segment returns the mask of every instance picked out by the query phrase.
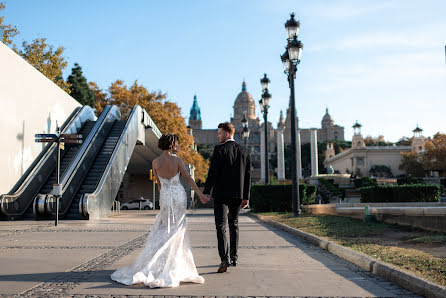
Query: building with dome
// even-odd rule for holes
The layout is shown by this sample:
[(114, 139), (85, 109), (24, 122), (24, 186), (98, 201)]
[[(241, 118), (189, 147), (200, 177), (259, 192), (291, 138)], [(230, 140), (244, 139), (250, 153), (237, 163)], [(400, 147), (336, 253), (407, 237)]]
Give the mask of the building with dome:
[[(344, 127), (334, 124), (334, 121), (332, 117), (329, 113), (326, 107), (326, 112), (322, 119), (321, 124), (321, 128), (317, 128), (317, 140), (320, 142), (326, 141), (337, 140), (344, 141)], [(287, 115), (285, 123), (284, 140), (285, 144), (291, 144), (291, 128), (290, 111), (289, 107), (287, 110)], [(312, 137), (310, 136), (312, 128), (299, 128), (299, 120), (296, 115), (297, 120), (296, 121), (298, 130), (300, 130), (300, 136), (302, 144), (310, 143)]]
[[(235, 128), (234, 140), (245, 145), (245, 140), (241, 137), (243, 128), (242, 120), (245, 116), (246, 118), (250, 132), (246, 145), (250, 151), (253, 165), (252, 176), (252, 181), (262, 181), (264, 172), (262, 171), (264, 154), (264, 123), (260, 123), (260, 119), (256, 115), (256, 103), (251, 95), (247, 90), (247, 86), (245, 81), (243, 81), (241, 91), (236, 97), (233, 107), (233, 115), (229, 121)], [(279, 180), (285, 179), (283, 172), (284, 166), (283, 145), (291, 144), (291, 132), (290, 110), (288, 107), (286, 120), (280, 112), (280, 118), (276, 128), (274, 128), (271, 122), (267, 122), (268, 128), (268, 134), (267, 139), (271, 173), (276, 169)], [(199, 146), (202, 145), (212, 147), (218, 144), (217, 135), (217, 129), (203, 129), (200, 110), (196, 96), (194, 96), (193, 104), (190, 110), (189, 122), (188, 124), (191, 129), (195, 144)], [(317, 137), (319, 141), (334, 140), (344, 140), (344, 128), (335, 124), (327, 109), (322, 121), (322, 128), (317, 129)], [(310, 143), (310, 134), (313, 129), (302, 129), (297, 125), (300, 132), (302, 144)], [(278, 156), (280, 160), (276, 163)], [(280, 152), (276, 152), (278, 147)], [(221, 122), (226, 121), (222, 118)]]

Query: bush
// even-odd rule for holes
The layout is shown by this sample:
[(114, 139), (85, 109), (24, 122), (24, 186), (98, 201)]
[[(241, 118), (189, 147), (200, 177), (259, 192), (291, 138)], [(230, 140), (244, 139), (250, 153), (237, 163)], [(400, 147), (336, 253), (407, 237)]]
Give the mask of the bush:
[(374, 165), (370, 168), (369, 173), (369, 175), (372, 175), (378, 177), (393, 177), (393, 175), (390, 168), (388, 166), (382, 165)]
[(402, 178), (397, 178), (397, 184), (400, 185), (404, 185), (419, 184), (423, 184), (423, 182), (424, 182), (422, 178), (406, 177), (400, 177)]
[(360, 189), (361, 195), (361, 203), (388, 202), (438, 202), (440, 199), (440, 187), (436, 185), (416, 184), (407, 185), (375, 186), (364, 187)]
[(356, 188), (359, 188), (371, 186), (377, 186), (377, 184), (376, 180), (372, 179), (368, 177), (362, 177), (354, 180), (353, 182)]
[(323, 178), (318, 180), (320, 184), (324, 185), (327, 190), (332, 194), (334, 195), (341, 196), (342, 194), (342, 192), (338, 185), (334, 184), (334, 180), (332, 179), (323, 179)]
[[(251, 195), (250, 206), (254, 212), (288, 212), (292, 211), (292, 185), (272, 185), (258, 184), (251, 187)], [(317, 187), (313, 185), (301, 184), (299, 186), (299, 191), (301, 204), (311, 204), (315, 202)]]

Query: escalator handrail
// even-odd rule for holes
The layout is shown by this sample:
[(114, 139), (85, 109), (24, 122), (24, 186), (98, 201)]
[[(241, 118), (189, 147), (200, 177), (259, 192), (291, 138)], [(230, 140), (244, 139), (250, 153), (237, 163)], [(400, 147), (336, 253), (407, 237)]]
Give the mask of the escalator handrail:
[(63, 177), (60, 178), (60, 185), (61, 183), (64, 192), (69, 186), (69, 182), (72, 176), (78, 169), (81, 165), (83, 160), (84, 154), (90, 149), (91, 145), (93, 139), (107, 121), (109, 117), (120, 119), (121, 115), (119, 109), (115, 106), (106, 106), (90, 132), (87, 137), (83, 142), (76, 155), (70, 163), (65, 172)]
[[(43, 164), (45, 164), (57, 148), (57, 143), (47, 144), (43, 150), (37, 157), (27, 171), (11, 190), (8, 194), (2, 195), (0, 197), (0, 208), (3, 209), (3, 203), (6, 198), (8, 199), (8, 203), (12, 203), (20, 197), (24, 191), (30, 184), (36, 176), (40, 170)], [(80, 119), (81, 117), (94, 118), (94, 113), (90, 106), (85, 106), (81, 108), (80, 107), (76, 108), (64, 123), (61, 130), (62, 133), (76, 133), (76, 121)], [(26, 178), (22, 177), (26, 175)]]
[[(114, 163), (117, 159), (117, 155), (120, 147), (124, 142), (125, 137), (130, 133), (130, 127), (134, 125), (136, 128), (133, 132), (135, 135), (135, 141), (133, 145), (136, 145), (136, 138), (138, 133), (137, 126), (139, 123), (138, 111), (142, 110), (142, 108), (136, 105), (132, 110), (127, 121), (125, 126), (116, 144), (112, 154), (103, 173), (102, 174), (98, 184), (94, 192), (90, 193), (84, 194), (81, 200), (82, 201), (89, 197), (97, 197), (100, 193), (103, 188), (105, 182), (108, 175), (111, 170)], [(87, 206), (83, 205), (82, 210), (83, 215), (86, 216), (88, 213)], [(130, 156), (126, 157), (128, 162), (133, 152), (129, 152)], [(125, 166), (124, 173), (127, 166), (127, 162)], [(133, 144), (125, 144), (128, 146)]]

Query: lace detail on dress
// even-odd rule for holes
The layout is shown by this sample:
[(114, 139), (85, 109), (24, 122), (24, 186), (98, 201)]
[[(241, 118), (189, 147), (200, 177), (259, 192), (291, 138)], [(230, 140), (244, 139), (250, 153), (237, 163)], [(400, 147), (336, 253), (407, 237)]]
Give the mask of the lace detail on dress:
[(127, 285), (142, 283), (152, 288), (157, 287), (176, 287), (182, 282), (204, 283), (203, 277), (199, 276), (195, 264), (193, 257), (189, 238), (187, 230), (186, 217), (187, 197), (184, 189), (180, 182), (178, 174), (170, 179), (160, 178), (161, 183), (160, 200), (160, 212), (157, 216), (155, 222), (146, 242), (146, 245), (139, 257), (131, 266), (119, 269), (111, 275), (111, 279)]

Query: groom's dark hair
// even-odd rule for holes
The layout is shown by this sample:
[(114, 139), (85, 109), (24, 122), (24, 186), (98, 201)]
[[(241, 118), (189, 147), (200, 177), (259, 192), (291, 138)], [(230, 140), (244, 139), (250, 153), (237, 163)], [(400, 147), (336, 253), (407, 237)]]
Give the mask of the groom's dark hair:
[(225, 123), (220, 123), (218, 126), (218, 128), (220, 128), (227, 132), (231, 135), (233, 135), (235, 131), (233, 124), (232, 124), (228, 122), (223, 122)]

